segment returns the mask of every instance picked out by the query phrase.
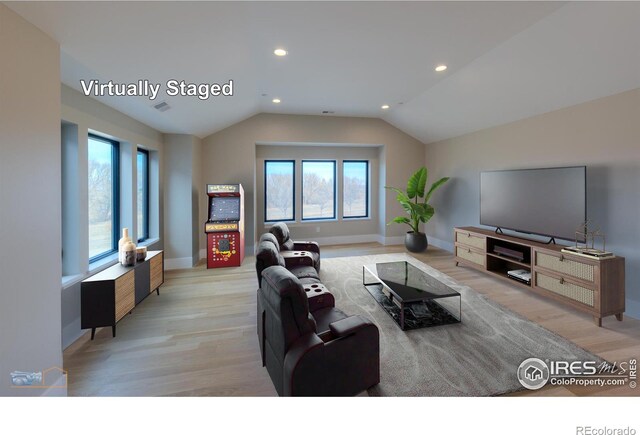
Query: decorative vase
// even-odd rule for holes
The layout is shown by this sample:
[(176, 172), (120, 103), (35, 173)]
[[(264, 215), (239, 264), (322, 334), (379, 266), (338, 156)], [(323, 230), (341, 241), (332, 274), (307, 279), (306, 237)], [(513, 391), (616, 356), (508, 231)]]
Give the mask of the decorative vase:
[(118, 245), (118, 260), (121, 264), (123, 261), (123, 246), (128, 242), (132, 242), (131, 238), (129, 236), (128, 228), (123, 228), (122, 233), (122, 238), (119, 240)]
[(405, 245), (407, 249), (411, 252), (417, 253), (422, 252), (426, 250), (428, 246), (428, 242), (427, 237), (425, 233), (416, 232), (411, 231), (406, 233), (405, 240)]
[(122, 250), (122, 257), (121, 264), (124, 266), (131, 266), (135, 265), (136, 261), (136, 247), (134, 243), (130, 240), (124, 244)]
[(137, 247), (136, 250), (136, 260), (137, 262), (141, 262), (145, 260), (147, 255), (147, 247), (145, 246), (141, 246), (143, 247)]

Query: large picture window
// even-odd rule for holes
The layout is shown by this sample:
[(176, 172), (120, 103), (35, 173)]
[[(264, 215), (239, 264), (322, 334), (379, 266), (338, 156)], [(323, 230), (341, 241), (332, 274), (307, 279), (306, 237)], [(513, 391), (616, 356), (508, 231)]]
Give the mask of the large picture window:
[(149, 238), (149, 151), (142, 149), (138, 149), (137, 154), (137, 232), (138, 242), (141, 242)]
[(295, 218), (295, 204), (294, 200), (295, 190), (295, 162), (292, 160), (266, 160), (264, 173), (265, 193), (265, 222), (288, 221), (293, 221)]
[(324, 161), (302, 160), (302, 220), (332, 219), (336, 218), (335, 196), (336, 188), (336, 161)]
[(344, 218), (361, 218), (368, 217), (368, 202), (369, 180), (369, 174), (368, 161), (363, 161), (345, 160), (343, 163), (343, 207), (342, 212)]
[(88, 142), (88, 200), (89, 234), (89, 252), (90, 262), (103, 258), (117, 251), (117, 236), (119, 229), (118, 213), (119, 195), (118, 183), (119, 179), (119, 143), (114, 141), (94, 135), (89, 135)]

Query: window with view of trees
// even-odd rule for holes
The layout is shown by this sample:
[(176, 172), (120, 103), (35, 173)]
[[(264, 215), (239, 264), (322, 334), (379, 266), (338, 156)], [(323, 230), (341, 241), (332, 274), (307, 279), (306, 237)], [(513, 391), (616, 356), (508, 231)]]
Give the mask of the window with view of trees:
[(294, 160), (266, 160), (264, 173), (265, 179), (265, 222), (284, 221), (291, 221), (295, 219), (294, 204), (295, 180), (294, 182), (295, 166)]
[(345, 160), (343, 163), (343, 208), (342, 212), (344, 218), (355, 218), (368, 217), (368, 192), (369, 178), (368, 161), (351, 161)]
[(336, 161), (322, 161), (302, 160), (302, 220), (319, 219), (333, 219), (336, 217), (335, 204), (335, 199)]
[(137, 232), (138, 242), (141, 242), (149, 238), (149, 151), (142, 149), (138, 149), (137, 154)]
[(119, 143), (94, 135), (90, 135), (88, 139), (88, 197), (89, 231), (89, 253), (90, 261), (95, 261), (117, 251), (118, 213), (119, 196), (118, 191), (118, 181)]

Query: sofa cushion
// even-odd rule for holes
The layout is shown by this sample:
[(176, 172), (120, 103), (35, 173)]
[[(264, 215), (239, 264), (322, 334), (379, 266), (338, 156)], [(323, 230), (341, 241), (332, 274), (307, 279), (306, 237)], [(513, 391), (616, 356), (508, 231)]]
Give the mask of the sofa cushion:
[(271, 233), (265, 233), (263, 234), (262, 234), (259, 240), (259, 243), (266, 242), (272, 243), (276, 249), (280, 249), (278, 241), (276, 237)]
[(307, 279), (313, 279), (319, 282), (319, 278), (318, 273), (314, 267), (310, 266), (293, 266), (290, 270), (293, 275), (301, 281)]
[(279, 253), (279, 252), (272, 242), (264, 241), (259, 244), (258, 249), (256, 256), (257, 262), (261, 264), (265, 268), (270, 266), (279, 265), (284, 267), (285, 263), (284, 259)]
[[(282, 247), (288, 241), (290, 241), (290, 235), (289, 230), (286, 224), (282, 223), (275, 223), (268, 231), (275, 236), (280, 247)], [(291, 250), (293, 247), (293, 243), (291, 243)]]

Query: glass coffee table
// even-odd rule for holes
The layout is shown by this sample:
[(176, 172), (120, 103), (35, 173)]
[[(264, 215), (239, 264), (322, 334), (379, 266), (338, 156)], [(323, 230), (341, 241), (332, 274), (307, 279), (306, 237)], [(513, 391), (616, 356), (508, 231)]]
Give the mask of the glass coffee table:
[(405, 261), (369, 264), (363, 266), (363, 284), (367, 290), (381, 306), (403, 330), (451, 324), (461, 322), (461, 295), (456, 291), (434, 277)]

